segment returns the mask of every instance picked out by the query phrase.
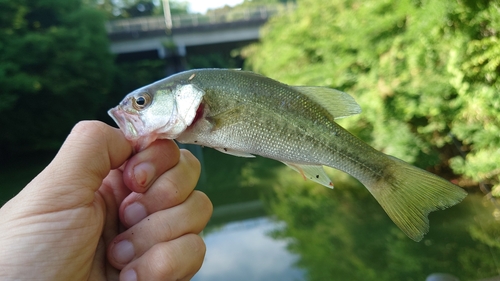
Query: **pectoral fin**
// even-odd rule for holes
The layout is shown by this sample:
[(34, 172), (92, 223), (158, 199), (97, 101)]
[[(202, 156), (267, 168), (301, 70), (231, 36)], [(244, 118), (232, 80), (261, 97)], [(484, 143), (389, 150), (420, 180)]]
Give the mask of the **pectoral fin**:
[(321, 165), (307, 165), (282, 162), (285, 164), (296, 171), (300, 173), (304, 178), (305, 179), (309, 179), (329, 188), (333, 188), (334, 187), (332, 182), (326, 173)]
[(219, 113), (215, 115), (210, 115), (206, 117), (213, 125), (212, 131), (213, 130), (217, 130), (220, 128), (231, 126), (241, 122), (241, 117), (240, 119), (241, 114), (242, 106), (236, 106), (226, 111)]

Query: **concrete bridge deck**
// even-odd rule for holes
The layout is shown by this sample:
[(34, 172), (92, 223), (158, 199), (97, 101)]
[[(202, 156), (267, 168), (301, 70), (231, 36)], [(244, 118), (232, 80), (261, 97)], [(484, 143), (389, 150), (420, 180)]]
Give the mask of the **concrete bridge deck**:
[(159, 58), (164, 58), (169, 52), (173, 52), (184, 57), (187, 47), (234, 42), (253, 41), (260, 39), (259, 28), (271, 17), (279, 13), (285, 13), (295, 8), (295, 5), (273, 5), (246, 9), (237, 11), (228, 11), (224, 13), (208, 13), (204, 15), (181, 15), (172, 17), (171, 28), (167, 28), (167, 23), (163, 16), (135, 18), (111, 21), (107, 23), (106, 27), (111, 43), (111, 53), (122, 54), (157, 50)]

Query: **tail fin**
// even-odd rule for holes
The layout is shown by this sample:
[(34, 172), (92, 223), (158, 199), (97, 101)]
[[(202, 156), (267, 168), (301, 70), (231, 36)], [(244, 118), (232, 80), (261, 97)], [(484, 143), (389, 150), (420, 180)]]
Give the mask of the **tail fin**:
[(433, 174), (408, 164), (403, 161), (393, 157), (389, 156), (394, 162), (388, 168), (386, 176), (375, 182), (365, 184), (376, 199), (396, 225), (408, 236), (415, 241), (420, 241), (429, 229), (429, 225), (428, 214), (433, 211), (450, 207), (458, 203), (466, 197), (467, 193), (459, 187)]

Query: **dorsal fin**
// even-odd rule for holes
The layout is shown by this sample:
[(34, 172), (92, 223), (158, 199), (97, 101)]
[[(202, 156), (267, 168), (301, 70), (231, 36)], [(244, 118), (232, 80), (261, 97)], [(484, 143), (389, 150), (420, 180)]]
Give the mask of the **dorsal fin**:
[(290, 86), (298, 91), (302, 93), (321, 106), (327, 110), (333, 117), (337, 119), (361, 113), (361, 109), (352, 96), (348, 95), (348, 94), (331, 88), (323, 87), (299, 86)]

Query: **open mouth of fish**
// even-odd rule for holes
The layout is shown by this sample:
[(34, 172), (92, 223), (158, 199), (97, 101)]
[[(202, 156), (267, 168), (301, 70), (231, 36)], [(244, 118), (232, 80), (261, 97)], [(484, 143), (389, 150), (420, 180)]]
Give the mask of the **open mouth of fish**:
[(120, 129), (124, 132), (126, 138), (132, 141), (140, 139), (141, 132), (137, 129), (143, 127), (143, 123), (141, 119), (140, 119), (138, 115), (134, 115), (128, 114), (119, 106), (109, 109), (108, 113), (111, 117), (118, 125)]

